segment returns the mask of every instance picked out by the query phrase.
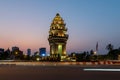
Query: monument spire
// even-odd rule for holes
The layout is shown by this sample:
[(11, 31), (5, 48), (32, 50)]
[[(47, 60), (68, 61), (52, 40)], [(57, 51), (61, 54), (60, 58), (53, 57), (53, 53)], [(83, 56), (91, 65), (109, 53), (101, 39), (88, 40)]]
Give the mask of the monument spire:
[(64, 22), (64, 21), (60, 15), (61, 14), (57, 13), (52, 22), (50, 26), (49, 35), (48, 42), (49, 40), (50, 50), (50, 56), (55, 57), (56, 57), (60, 56), (61, 58), (61, 60), (66, 57), (66, 44), (68, 39), (67, 28), (65, 27), (66, 25)]

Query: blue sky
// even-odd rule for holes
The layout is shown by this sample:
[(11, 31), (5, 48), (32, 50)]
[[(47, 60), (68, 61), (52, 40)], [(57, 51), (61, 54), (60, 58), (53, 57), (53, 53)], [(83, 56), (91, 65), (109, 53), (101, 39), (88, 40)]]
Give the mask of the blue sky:
[(36, 51), (41, 47), (46, 47), (47, 49), (48, 54), (49, 52), (49, 44), (47, 39), (48, 37), (48, 32), (53, 18), (55, 17), (56, 13), (60, 13), (61, 16), (64, 20), (68, 29), (69, 39), (67, 45), (67, 51), (68, 53), (73, 52), (90, 51), (92, 49), (96, 50), (95, 49), (97, 41), (99, 45), (98, 47), (99, 49), (99, 54), (104, 54), (108, 51), (106, 50), (105, 49), (106, 45), (110, 43), (114, 45), (115, 49), (116, 48), (120, 47), (120, 36), (119, 38), (120, 30), (120, 5), (120, 0), (0, 0), (0, 43), (0, 47), (3, 48), (7, 49), (8, 47), (17, 46), (22, 50), (25, 52), (27, 48), (31, 48), (33, 52)]

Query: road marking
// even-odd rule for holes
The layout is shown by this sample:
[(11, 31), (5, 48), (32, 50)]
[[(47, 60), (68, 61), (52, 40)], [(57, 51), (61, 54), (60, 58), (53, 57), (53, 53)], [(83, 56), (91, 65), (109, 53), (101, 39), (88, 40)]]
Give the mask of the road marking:
[(120, 71), (120, 69), (82, 69), (85, 71)]

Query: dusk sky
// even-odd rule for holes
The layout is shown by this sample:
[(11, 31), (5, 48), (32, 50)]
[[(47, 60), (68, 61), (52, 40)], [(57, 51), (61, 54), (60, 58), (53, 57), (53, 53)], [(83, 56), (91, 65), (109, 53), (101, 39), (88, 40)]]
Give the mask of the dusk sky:
[(48, 39), (49, 31), (51, 23), (57, 12), (58, 13), (59, 13), (64, 20), (68, 29), (69, 38), (67, 44), (67, 51), (68, 53), (73, 52), (90, 51), (91, 49), (95, 50), (97, 41), (98, 43), (98, 52), (99, 54), (103, 54), (107, 53), (107, 50), (105, 49), (106, 45), (110, 43), (114, 45), (114, 49), (120, 47), (120, 0), (0, 0), (0, 48), (4, 48), (5, 49), (10, 48), (10, 50), (12, 46), (17, 46), (22, 50), (25, 52), (29, 48), (33, 51), (31, 52), (37, 51), (42, 47), (46, 47), (47, 49), (47, 53), (49, 53), (49, 43), (47, 39)]

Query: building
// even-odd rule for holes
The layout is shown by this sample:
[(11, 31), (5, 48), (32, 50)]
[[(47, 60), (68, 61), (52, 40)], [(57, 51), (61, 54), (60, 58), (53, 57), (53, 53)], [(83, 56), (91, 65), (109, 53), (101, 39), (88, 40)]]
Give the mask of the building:
[(27, 55), (29, 55), (30, 57), (31, 53), (31, 49), (27, 49)]
[(12, 51), (18, 50), (19, 52), (19, 47), (15, 47), (17, 46), (13, 47), (12, 46)]
[(14, 56), (13, 60), (14, 59), (21, 59), (23, 56), (23, 51), (19, 50), (19, 47), (15, 47), (17, 46), (13, 47), (12, 48), (12, 56)]
[(49, 35), (48, 42), (49, 40), (50, 50), (50, 56), (52, 57), (56, 57), (60, 56), (61, 59), (64, 59), (66, 56), (66, 45), (68, 38), (68, 34), (65, 32), (67, 32), (67, 28), (65, 27), (66, 25), (64, 22), (64, 21), (60, 15), (61, 14), (57, 13), (52, 22), (50, 26)]
[(4, 49), (2, 48), (0, 48), (0, 59), (2, 59), (4, 53)]
[(4, 49), (2, 48), (0, 48), (0, 53), (4, 53)]
[(46, 56), (46, 48), (40, 48), (39, 51), (39, 55), (43, 57)]

